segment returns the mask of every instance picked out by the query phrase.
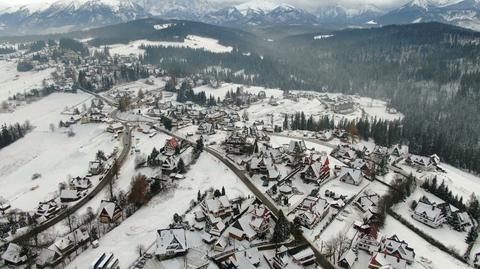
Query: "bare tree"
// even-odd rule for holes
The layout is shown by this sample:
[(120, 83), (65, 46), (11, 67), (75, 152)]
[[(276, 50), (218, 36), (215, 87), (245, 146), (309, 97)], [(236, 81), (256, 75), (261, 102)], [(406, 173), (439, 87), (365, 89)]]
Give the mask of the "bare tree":
[(53, 132), (55, 131), (55, 125), (52, 123), (50, 123), (49, 126), (50, 131)]
[(339, 232), (336, 236), (327, 241), (325, 245), (326, 249), (326, 254), (331, 257), (331, 259), (332, 263), (336, 264), (341, 257), (350, 247), (351, 240), (344, 234), (340, 233)]
[(144, 255), (143, 254), (146, 250), (145, 246), (142, 244), (138, 244), (136, 248), (137, 251), (140, 257)]

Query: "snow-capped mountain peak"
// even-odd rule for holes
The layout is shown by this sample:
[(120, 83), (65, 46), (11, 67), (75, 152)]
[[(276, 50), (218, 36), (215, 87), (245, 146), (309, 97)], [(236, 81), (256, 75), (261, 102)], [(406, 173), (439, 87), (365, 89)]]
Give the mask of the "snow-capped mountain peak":
[(429, 0), (412, 0), (412, 1), (406, 4), (406, 6), (411, 7), (417, 7), (425, 9), (427, 9), (431, 7), (436, 5), (435, 3)]
[(261, 0), (261, 1), (252, 0), (252, 1), (247, 2), (234, 6), (234, 8), (235, 8), (243, 14), (246, 14), (249, 10), (252, 11), (267, 13), (278, 7), (279, 5), (273, 2)]

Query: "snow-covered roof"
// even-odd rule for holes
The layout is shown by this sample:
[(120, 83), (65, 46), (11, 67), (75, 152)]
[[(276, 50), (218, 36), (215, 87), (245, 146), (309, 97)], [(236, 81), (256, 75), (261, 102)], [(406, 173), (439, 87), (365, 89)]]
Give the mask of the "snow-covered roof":
[(357, 255), (355, 253), (352, 249), (349, 249), (348, 251), (344, 253), (340, 259), (340, 261), (346, 263), (350, 268), (354, 264), (357, 259)]
[(442, 215), (442, 210), (438, 207), (435, 205), (428, 204), (421, 201), (419, 201), (414, 211), (414, 213), (418, 215), (422, 215), (432, 221), (436, 221), (440, 219)]
[(7, 249), (3, 254), (1, 257), (4, 260), (14, 264), (19, 264), (25, 262), (27, 259), (26, 255), (22, 255), (23, 253), (23, 248), (20, 246), (14, 243), (10, 243), (7, 248)]
[(205, 201), (206, 208), (208, 211), (209, 212), (216, 213), (220, 211), (224, 208), (232, 207), (231, 206), (230, 201), (229, 201), (227, 196), (224, 195), (217, 198), (210, 198), (206, 200)]
[(155, 255), (165, 255), (171, 252), (176, 253), (181, 253), (187, 251), (187, 243), (186, 234), (184, 229), (164, 229), (156, 231), (158, 232), (156, 243), (156, 248)]
[(401, 240), (395, 235), (394, 235), (389, 238), (385, 239), (382, 245), (382, 252), (401, 257), (401, 258), (411, 262), (413, 262), (415, 255), (414, 249), (408, 246), (409, 245), (405, 241)]
[(117, 207), (116, 203), (114, 202), (106, 201), (102, 201), (100, 205), (99, 211), (100, 213), (104, 211), (106, 212), (108, 216), (112, 219), (114, 217), (115, 211)]
[(262, 232), (269, 227), (267, 224), (271, 215), (264, 205), (251, 205), (245, 214), (230, 226), (229, 226), (227, 230), (228, 234), (232, 234), (238, 238), (241, 238), (245, 236), (248, 240), (255, 238), (257, 234)]
[(380, 253), (378, 252), (374, 255), (373, 255), (370, 261), (370, 265), (373, 266), (368, 268), (388, 268), (401, 269), (405, 269), (407, 264), (405, 260), (396, 257), (385, 253)]
[(362, 181), (361, 174), (361, 170), (346, 167), (342, 167), (339, 175), (338, 178), (340, 178), (340, 179), (346, 176), (349, 176), (354, 183), (358, 183), (358, 182)]

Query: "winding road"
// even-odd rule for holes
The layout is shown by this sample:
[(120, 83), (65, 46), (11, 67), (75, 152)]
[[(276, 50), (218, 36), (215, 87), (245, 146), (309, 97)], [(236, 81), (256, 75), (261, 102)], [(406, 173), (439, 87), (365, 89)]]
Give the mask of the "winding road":
[[(9, 242), (20, 243), (24, 243), (37, 235), (70, 216), (89, 202), (94, 197), (102, 191), (115, 176), (114, 166), (112, 164), (104, 174), (102, 180), (97, 184), (93, 190), (80, 200), (71, 206), (63, 210), (59, 211), (59, 213), (52, 218), (33, 227), (24, 233), (20, 233), (12, 238)], [(124, 129), (122, 137), (122, 150), (116, 159), (118, 169), (120, 169), (124, 162), (131, 148), (131, 130), (125, 122), (122, 122)], [(108, 99), (97, 93), (96, 93), (83, 89), (81, 90), (103, 100), (113, 107), (116, 107), (116, 103)], [(111, 112), (110, 116), (114, 119), (116, 119), (117, 109), (116, 109)]]

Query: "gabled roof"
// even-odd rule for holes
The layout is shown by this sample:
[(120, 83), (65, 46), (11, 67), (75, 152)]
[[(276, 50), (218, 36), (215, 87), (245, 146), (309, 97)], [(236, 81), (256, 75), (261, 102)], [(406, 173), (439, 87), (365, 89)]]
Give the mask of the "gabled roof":
[(185, 230), (177, 228), (175, 229), (165, 229), (157, 231), (156, 252), (155, 250), (156, 255), (164, 255), (171, 251), (175, 253), (184, 252), (187, 250), (187, 242)]
[(421, 201), (419, 201), (414, 211), (414, 213), (418, 215), (422, 215), (432, 221), (437, 221), (441, 219), (442, 215), (442, 211), (438, 206), (425, 203)]
[(347, 176), (351, 177), (352, 180), (356, 183), (361, 181), (361, 171), (357, 169), (354, 169), (346, 167), (342, 167), (339, 175), (338, 178), (343, 178), (341, 177)]
[(377, 253), (373, 255), (370, 261), (370, 265), (377, 266), (373, 268), (386, 268), (401, 269), (405, 269), (407, 264), (405, 260), (385, 253), (381, 253), (377, 252)]
[(23, 254), (24, 248), (14, 243), (10, 243), (7, 248), (7, 249), (3, 254), (1, 257), (4, 260), (14, 264), (19, 264), (25, 262), (27, 259), (26, 255)]
[(111, 220), (114, 216), (116, 210), (119, 209), (120, 209), (116, 203), (115, 202), (107, 201), (102, 201), (100, 205), (99, 211), (100, 213), (105, 212), (106, 212), (110, 219), (111, 217)]
[(401, 240), (395, 235), (394, 235), (389, 238), (385, 239), (382, 245), (382, 251), (389, 254), (399, 256), (399, 257), (408, 261), (413, 261), (415, 256), (415, 253), (413, 248), (409, 247), (407, 243), (405, 241)]
[(350, 267), (354, 264), (357, 258), (357, 256), (353, 250), (351, 249), (350, 249), (342, 255), (339, 261), (345, 263)]

